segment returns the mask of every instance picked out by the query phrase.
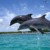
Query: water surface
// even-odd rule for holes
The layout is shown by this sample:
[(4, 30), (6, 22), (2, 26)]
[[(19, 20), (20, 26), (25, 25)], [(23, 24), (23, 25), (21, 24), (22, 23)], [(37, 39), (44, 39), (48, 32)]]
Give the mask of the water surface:
[(50, 33), (49, 35), (50, 32), (48, 32), (48, 33), (43, 35), (38, 33), (36, 35), (35, 33), (33, 34), (29, 33), (31, 34), (0, 34), (0, 50), (50, 50)]

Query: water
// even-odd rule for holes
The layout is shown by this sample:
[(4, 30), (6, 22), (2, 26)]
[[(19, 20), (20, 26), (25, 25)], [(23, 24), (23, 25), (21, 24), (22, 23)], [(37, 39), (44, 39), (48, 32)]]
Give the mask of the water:
[(50, 50), (50, 34), (49, 33), (47, 34), (43, 34), (45, 35), (40, 34), (36, 33), (38, 34), (0, 34), (0, 50)]

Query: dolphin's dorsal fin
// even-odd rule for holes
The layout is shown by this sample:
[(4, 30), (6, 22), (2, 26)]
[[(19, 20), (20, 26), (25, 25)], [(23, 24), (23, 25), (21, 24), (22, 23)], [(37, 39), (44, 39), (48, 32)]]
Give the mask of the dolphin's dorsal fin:
[(27, 14), (27, 17), (32, 18), (32, 14)]
[(43, 15), (39, 18), (44, 19), (45, 19), (46, 14)]
[(33, 14), (28, 14), (26, 15), (31, 16)]

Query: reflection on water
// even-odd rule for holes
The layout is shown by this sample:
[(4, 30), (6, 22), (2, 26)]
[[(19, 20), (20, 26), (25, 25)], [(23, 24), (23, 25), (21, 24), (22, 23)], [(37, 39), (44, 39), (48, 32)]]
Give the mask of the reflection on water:
[(17, 50), (15, 49), (20, 50), (50, 50), (50, 34), (49, 33), (47, 34), (42, 34), (44, 35), (40, 34), (36, 33), (38, 34), (0, 34), (0, 50)]

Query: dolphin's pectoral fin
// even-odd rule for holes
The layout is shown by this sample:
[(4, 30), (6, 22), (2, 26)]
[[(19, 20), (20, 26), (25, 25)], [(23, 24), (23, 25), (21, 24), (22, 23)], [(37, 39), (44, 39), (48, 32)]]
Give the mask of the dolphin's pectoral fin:
[(41, 29), (38, 29), (43, 35), (44, 33)]
[(33, 28), (28, 28), (32, 31), (37, 31)]
[(30, 28), (31, 28), (43, 34), (45, 33), (40, 29), (37, 29), (36, 27), (31, 25)]

